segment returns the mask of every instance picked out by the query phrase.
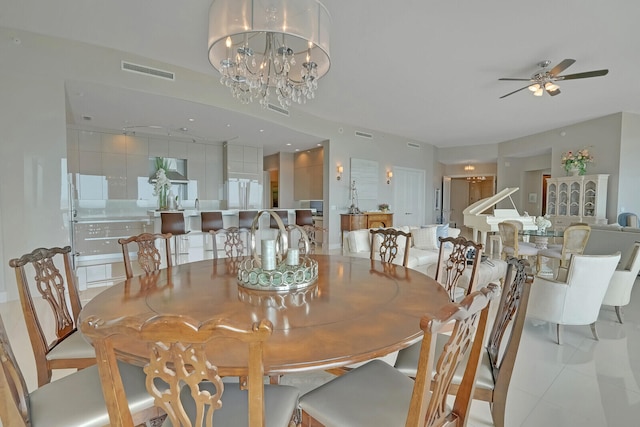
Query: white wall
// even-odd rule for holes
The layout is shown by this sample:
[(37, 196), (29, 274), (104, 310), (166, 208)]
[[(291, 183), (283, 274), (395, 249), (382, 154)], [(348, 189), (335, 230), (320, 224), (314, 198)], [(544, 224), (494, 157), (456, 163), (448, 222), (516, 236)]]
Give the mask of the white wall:
[[(595, 162), (588, 165), (586, 174), (609, 174), (608, 188), (607, 215), (609, 222), (613, 222), (617, 216), (619, 185), (619, 170), (621, 155), (621, 133), (622, 113), (618, 113), (607, 116), (517, 139), (499, 144), (498, 169), (498, 190), (508, 187), (517, 186), (521, 188), (525, 185), (523, 171), (530, 170), (545, 170), (550, 167), (552, 176), (565, 176), (566, 172), (563, 168), (560, 161), (563, 152), (585, 148), (589, 148), (595, 158)], [(535, 155), (528, 157), (519, 157), (524, 153), (533, 150), (540, 152), (551, 150), (550, 157)], [(522, 208), (526, 195), (521, 191), (516, 193), (518, 198), (517, 205)]]
[[(617, 213), (626, 212), (633, 212), (640, 215), (640, 193), (637, 186), (640, 182), (640, 115), (634, 114), (622, 113), (622, 126), (620, 146), (619, 167), (620, 172), (618, 188), (618, 192)], [(613, 222), (613, 218), (609, 218), (610, 222)]]

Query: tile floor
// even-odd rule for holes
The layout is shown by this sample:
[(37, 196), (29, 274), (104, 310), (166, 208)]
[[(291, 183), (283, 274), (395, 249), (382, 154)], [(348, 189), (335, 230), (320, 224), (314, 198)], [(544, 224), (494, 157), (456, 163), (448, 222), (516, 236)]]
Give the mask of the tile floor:
[[(540, 324), (527, 320), (508, 398), (506, 421), (507, 427), (553, 427), (557, 426), (570, 427), (636, 426), (640, 417), (640, 290), (632, 294), (631, 304), (624, 309), (626, 323), (618, 324), (613, 308), (605, 307), (601, 310), (598, 325), (600, 341), (594, 341), (588, 326), (565, 327), (563, 346), (555, 344), (555, 327), (546, 323)], [(0, 312), (8, 330), (9, 336), (29, 387), (36, 387), (35, 368), (19, 302), (0, 303)], [(321, 372), (307, 374), (301, 374), (284, 377), (283, 382), (297, 385), (304, 392), (330, 379), (331, 375)], [(488, 403), (478, 401), (473, 403), (469, 427), (493, 426)], [(105, 287), (91, 287), (82, 292), (83, 303), (88, 301)], [(54, 374), (54, 378), (67, 373), (62, 371)]]

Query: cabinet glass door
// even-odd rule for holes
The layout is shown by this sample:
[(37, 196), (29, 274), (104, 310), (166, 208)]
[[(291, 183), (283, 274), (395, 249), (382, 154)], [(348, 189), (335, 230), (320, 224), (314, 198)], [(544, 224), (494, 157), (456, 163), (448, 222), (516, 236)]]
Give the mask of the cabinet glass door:
[(556, 215), (557, 199), (557, 185), (554, 183), (548, 184), (547, 209), (546, 213), (549, 215)]
[(596, 183), (593, 181), (586, 181), (584, 187), (584, 194), (583, 211), (583, 215), (587, 217), (595, 217), (596, 189)]
[(579, 182), (572, 182), (570, 188), (570, 198), (569, 211), (569, 215), (574, 216), (578, 216), (580, 213), (580, 202), (581, 186)]
[(558, 215), (565, 216), (568, 214), (568, 183), (560, 183), (558, 193)]

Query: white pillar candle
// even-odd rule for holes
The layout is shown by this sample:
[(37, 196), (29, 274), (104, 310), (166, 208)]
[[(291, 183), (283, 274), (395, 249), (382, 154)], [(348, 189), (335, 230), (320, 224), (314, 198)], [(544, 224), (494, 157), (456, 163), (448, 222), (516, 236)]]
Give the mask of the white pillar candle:
[(261, 240), (261, 252), (262, 268), (267, 271), (275, 270), (276, 266), (275, 240)]
[(299, 250), (297, 249), (288, 249), (287, 256), (286, 264), (290, 266), (297, 266), (299, 263)]

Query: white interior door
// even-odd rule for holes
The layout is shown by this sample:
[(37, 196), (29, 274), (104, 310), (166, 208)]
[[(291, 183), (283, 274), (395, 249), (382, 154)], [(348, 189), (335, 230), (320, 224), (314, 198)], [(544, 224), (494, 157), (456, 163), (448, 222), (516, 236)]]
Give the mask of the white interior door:
[(394, 167), (393, 172), (393, 183), (394, 203), (391, 209), (394, 213), (394, 226), (402, 226), (404, 225), (417, 226), (424, 224), (425, 212), (425, 171), (417, 169)]
[(442, 224), (448, 224), (451, 220), (451, 177), (447, 176), (443, 176), (442, 191)]

